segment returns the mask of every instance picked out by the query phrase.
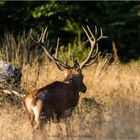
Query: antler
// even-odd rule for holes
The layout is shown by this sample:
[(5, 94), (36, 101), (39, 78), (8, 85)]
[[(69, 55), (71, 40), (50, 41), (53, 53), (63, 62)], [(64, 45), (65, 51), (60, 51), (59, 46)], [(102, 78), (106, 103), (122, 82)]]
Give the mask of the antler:
[[(82, 27), (84, 31), (85, 32), (88, 39), (90, 43), (90, 48), (91, 48), (89, 53), (86, 59), (81, 63), (80, 67), (81, 69), (86, 66), (90, 65), (94, 63), (97, 57), (98, 51), (98, 41), (99, 41), (104, 38), (107, 38), (107, 36), (103, 36), (103, 32), (101, 27), (100, 30), (100, 36), (98, 37), (97, 38), (98, 34), (97, 28), (95, 25), (95, 37), (93, 34), (88, 26), (87, 25), (87, 30), (83, 27)], [(94, 51), (94, 55), (93, 53)]]
[(56, 49), (55, 54), (56, 55), (52, 56), (45, 47), (44, 44), (45, 40), (44, 42), (45, 38), (45, 36), (48, 36), (47, 27), (43, 30), (45, 31), (42, 30), (42, 32), (38, 40), (35, 40), (33, 36), (32, 35), (32, 28), (30, 31), (30, 36), (33, 41), (38, 45), (41, 46), (45, 53), (50, 59), (54, 61), (60, 70), (64, 70), (60, 67), (62, 67), (67, 69), (72, 68), (66, 64), (65, 64), (59, 60), (58, 59), (58, 53), (59, 41), (59, 37), (58, 39)]

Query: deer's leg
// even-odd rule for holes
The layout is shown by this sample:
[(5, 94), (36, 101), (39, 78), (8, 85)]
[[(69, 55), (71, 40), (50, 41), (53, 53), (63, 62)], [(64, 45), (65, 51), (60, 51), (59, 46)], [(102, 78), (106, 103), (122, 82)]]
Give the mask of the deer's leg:
[(30, 120), (32, 126), (33, 128), (34, 122), (34, 113), (33, 113), (31, 100), (28, 100), (28, 97), (26, 100), (22, 102), (27, 115), (29, 120)]
[(67, 136), (70, 136), (71, 135), (70, 130), (70, 117), (68, 117), (68, 119), (67, 117), (65, 121), (66, 125), (66, 132)]
[(35, 124), (35, 129), (37, 129), (41, 127), (41, 117), (40, 119), (41, 115), (43, 106), (43, 103), (40, 99), (39, 102), (38, 100), (36, 104), (33, 108), (33, 110), (35, 118), (34, 117), (35, 121), (36, 125)]
[(35, 117), (33, 113), (34, 112), (27, 112), (27, 115), (31, 123), (31, 126), (34, 127), (34, 117)]
[[(59, 122), (59, 127), (63, 134), (63, 136), (67, 136), (67, 137), (71, 136), (70, 127), (70, 117), (64, 117), (62, 121), (61, 119), (61, 125), (60, 124)], [(62, 123), (63, 125), (63, 127), (61, 127)]]

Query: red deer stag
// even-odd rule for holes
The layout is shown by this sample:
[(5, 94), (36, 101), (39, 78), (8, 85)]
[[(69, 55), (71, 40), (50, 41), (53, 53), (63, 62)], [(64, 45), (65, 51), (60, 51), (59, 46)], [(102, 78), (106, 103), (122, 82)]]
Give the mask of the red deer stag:
[(84, 27), (83, 29), (87, 36), (89, 40), (91, 49), (86, 59), (79, 66), (79, 64), (75, 59), (73, 66), (71, 67), (57, 59), (58, 44), (56, 48), (56, 52), (55, 56), (50, 55), (48, 51), (44, 46), (44, 37), (47, 31), (47, 27), (42, 33), (39, 39), (40, 40), (35, 40), (32, 35), (32, 32), (30, 32), (30, 35), (33, 41), (38, 45), (42, 47), (46, 54), (50, 59), (54, 61), (60, 70), (65, 70), (67, 71), (67, 75), (64, 79), (63, 81), (56, 81), (39, 89), (34, 90), (33, 92), (29, 92), (29, 93), (24, 99), (24, 104), (27, 112), (32, 124), (35, 124), (35, 128), (40, 128), (42, 123), (43, 121), (44, 123), (44, 119), (47, 120), (53, 119), (54, 115), (52, 114), (56, 114), (57, 122), (63, 117), (66, 117), (71, 115), (73, 109), (77, 106), (79, 98), (79, 92), (81, 92), (85, 93), (86, 91), (86, 87), (84, 83), (83, 82), (83, 78), (82, 69), (86, 66), (90, 65), (94, 62), (96, 57), (98, 53), (98, 48), (97, 44), (100, 39), (104, 38), (102, 31), (102, 29), (99, 37), (94, 36), (91, 31), (89, 27), (87, 25), (87, 31)]

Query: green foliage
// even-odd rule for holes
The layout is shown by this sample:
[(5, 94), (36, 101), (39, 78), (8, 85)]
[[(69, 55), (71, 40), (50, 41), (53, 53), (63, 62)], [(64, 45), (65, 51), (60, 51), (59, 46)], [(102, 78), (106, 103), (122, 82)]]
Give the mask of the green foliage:
[(83, 41), (81, 39), (79, 34), (77, 38), (75, 38), (75, 39), (72, 43), (68, 43), (65, 47), (64, 45), (60, 46), (59, 51), (59, 59), (64, 62), (65, 62), (70, 65), (74, 64), (73, 63), (73, 59), (77, 59), (79, 62), (83, 60), (87, 57), (88, 51), (89, 51), (85, 45), (83, 45)]
[[(48, 26), (49, 30), (50, 43), (54, 46), (58, 37), (60, 38), (60, 42), (67, 47), (69, 41), (71, 45), (75, 45), (73, 43), (77, 34), (81, 34), (82, 38), (81, 39), (82, 41), (84, 38), (82, 29), (81, 31), (81, 26), (89, 25), (91, 29), (94, 29), (94, 25), (101, 26), (103, 29), (105, 34), (112, 38), (117, 43), (118, 53), (122, 61), (129, 61), (129, 59), (138, 59), (140, 55), (140, 49), (138, 44), (140, 44), (140, 36), (139, 32), (140, 28), (139, 24), (140, 14), (140, 3), (135, 1), (136, 2), (128, 1), (118, 1), (113, 2), (105, 1), (82, 1), (75, 2), (73, 1), (35, 1), (33, 2), (29, 1), (19, 2), (5, 1), (1, 1), (0, 4), (0, 36), (4, 36), (5, 32), (11, 32), (15, 35), (22, 34), (23, 30), (28, 32), (30, 28), (34, 28), (39, 32), (43, 27)], [(82, 53), (78, 53), (79, 57), (80, 57)]]
[(0, 6), (3, 6), (5, 2), (6, 1), (1, 0), (0, 2)]

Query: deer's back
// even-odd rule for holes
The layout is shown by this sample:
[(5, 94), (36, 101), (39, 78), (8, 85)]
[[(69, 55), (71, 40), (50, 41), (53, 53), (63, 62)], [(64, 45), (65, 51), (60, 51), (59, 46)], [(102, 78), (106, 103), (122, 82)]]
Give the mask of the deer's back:
[(66, 83), (58, 81), (57, 81), (55, 82), (54, 82), (44, 87), (39, 90), (38, 89), (38, 93), (36, 99), (36, 103), (38, 100), (42, 100), (44, 103), (46, 108), (49, 107), (54, 110), (57, 114), (60, 114), (66, 110), (75, 106), (74, 103), (73, 105), (74, 100), (78, 100), (74, 98), (76, 97), (72, 95), (74, 95), (72, 89), (70, 85)]

